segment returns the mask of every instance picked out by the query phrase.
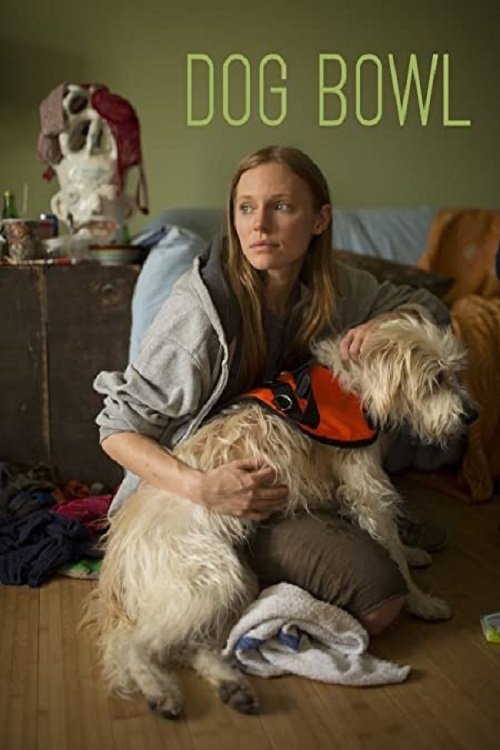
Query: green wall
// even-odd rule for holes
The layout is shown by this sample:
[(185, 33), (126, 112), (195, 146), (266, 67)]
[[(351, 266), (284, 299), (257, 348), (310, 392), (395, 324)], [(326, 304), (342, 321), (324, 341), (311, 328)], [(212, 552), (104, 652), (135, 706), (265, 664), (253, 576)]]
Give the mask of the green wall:
[[(60, 81), (100, 81), (131, 101), (141, 117), (143, 146), (152, 214), (166, 207), (222, 205), (234, 165), (244, 153), (271, 142), (299, 145), (318, 161), (329, 179), (336, 204), (347, 207), (387, 205), (457, 205), (497, 207), (499, 203), (500, 59), (498, 48), (500, 25), (500, 1), (491, 0), (471, 2), (336, 0), (211, 1), (93, 0), (78, 4), (60, 0), (19, 0), (13, 4), (2, 0), (0, 43), (0, 189), (13, 188), (20, 198), (23, 183), (29, 183), (30, 215), (44, 210), (57, 185), (44, 183), (35, 150), (39, 124), (38, 103)], [(186, 60), (188, 53), (204, 53), (212, 59), (215, 71), (214, 118), (204, 127), (187, 126)], [(320, 54), (338, 54), (346, 61), (346, 120), (338, 126), (319, 126), (318, 58)], [(235, 52), (248, 58), (251, 77), (249, 122), (236, 128), (222, 119), (222, 61)], [(260, 121), (258, 102), (259, 60), (270, 52), (281, 56), (287, 67), (287, 108), (283, 123), (273, 127)], [(414, 88), (410, 96), (406, 124), (399, 125), (388, 60), (391, 53), (402, 84), (412, 51), (425, 82), (430, 74), (432, 55), (436, 54), (436, 75), (427, 113), (427, 126), (421, 124)], [(380, 122), (370, 127), (359, 122), (355, 112), (355, 75), (357, 59), (371, 53), (380, 61), (381, 99), (377, 105), (376, 62), (365, 62), (361, 69), (361, 112), (367, 120), (381, 113)], [(235, 120), (244, 114), (243, 67), (235, 62), (230, 69), (229, 112)], [(276, 65), (269, 66), (264, 100), (267, 118), (278, 118), (280, 96), (267, 90), (280, 84)], [(443, 68), (446, 54), (449, 61), (448, 121), (471, 121), (470, 128), (443, 124)], [(207, 87), (198, 75), (193, 90), (193, 106), (199, 117), (207, 106)], [(338, 96), (326, 95), (326, 116), (332, 119), (339, 115)], [(326, 68), (328, 84), (333, 85), (340, 75), (338, 65), (330, 62)]]

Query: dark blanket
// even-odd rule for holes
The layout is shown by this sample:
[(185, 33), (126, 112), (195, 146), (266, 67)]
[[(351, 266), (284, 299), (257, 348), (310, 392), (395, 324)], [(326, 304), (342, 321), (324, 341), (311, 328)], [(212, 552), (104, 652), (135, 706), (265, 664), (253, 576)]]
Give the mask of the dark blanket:
[(14, 520), (9, 515), (0, 516), (0, 581), (5, 584), (26, 584), (36, 588), (53, 575), (61, 565), (78, 560), (84, 554), (91, 535), (88, 529), (80, 523), (50, 511), (41, 510), (23, 518)]

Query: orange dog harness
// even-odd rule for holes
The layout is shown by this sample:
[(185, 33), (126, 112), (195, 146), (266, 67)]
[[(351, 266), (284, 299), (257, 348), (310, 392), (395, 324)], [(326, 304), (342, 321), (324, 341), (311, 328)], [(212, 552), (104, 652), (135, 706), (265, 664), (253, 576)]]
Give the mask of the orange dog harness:
[(293, 425), (312, 438), (321, 442), (347, 448), (363, 446), (373, 443), (377, 437), (377, 430), (370, 425), (363, 413), (359, 397), (342, 389), (330, 370), (322, 365), (308, 364), (292, 372), (281, 372), (277, 379), (245, 393), (242, 398), (256, 401)]

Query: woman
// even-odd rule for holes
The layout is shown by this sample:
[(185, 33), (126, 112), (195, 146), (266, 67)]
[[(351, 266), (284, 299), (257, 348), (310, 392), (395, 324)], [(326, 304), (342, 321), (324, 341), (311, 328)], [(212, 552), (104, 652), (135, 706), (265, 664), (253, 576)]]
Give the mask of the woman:
[(198, 260), (176, 285), (148, 332), (137, 360), (122, 373), (100, 373), (95, 388), (106, 396), (105, 406), (98, 419), (104, 451), (130, 472), (114, 500), (114, 509), (141, 479), (221, 513), (261, 520), (250, 551), (250, 563), (264, 586), (284, 580), (302, 587), (318, 598), (337, 604), (359, 619), (371, 635), (382, 631), (395, 619), (404, 603), (406, 584), (385, 551), (366, 534), (332, 513), (283, 519), (275, 515), (286, 503), (287, 487), (270, 485), (273, 471), (250, 458), (233, 462), (205, 474), (183, 464), (167, 450), (196, 430), (211, 411), (244, 390), (284, 369), (296, 366), (307, 359), (310, 341), (333, 330), (343, 333), (341, 349), (344, 358), (363, 356), (363, 343), (382, 319), (410, 311), (419, 316), (432, 315), (439, 323), (449, 323), (446, 309), (431, 293), (376, 282), (371, 275), (334, 263), (331, 247), (331, 204), (328, 186), (320, 170), (305, 154), (294, 148), (268, 147), (247, 156), (236, 170), (228, 199), (228, 242), (214, 241), (207, 261)]

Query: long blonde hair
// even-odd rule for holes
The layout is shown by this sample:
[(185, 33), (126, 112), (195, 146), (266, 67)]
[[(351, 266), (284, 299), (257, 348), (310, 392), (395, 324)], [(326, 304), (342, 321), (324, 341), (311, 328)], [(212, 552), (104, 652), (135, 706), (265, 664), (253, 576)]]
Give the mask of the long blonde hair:
[[(251, 153), (240, 162), (232, 179), (227, 208), (228, 241), (223, 258), (224, 272), (239, 304), (241, 315), (241, 356), (239, 374), (239, 387), (243, 389), (251, 386), (263, 375), (267, 356), (265, 334), (263, 324), (264, 288), (262, 274), (252, 267), (242, 252), (234, 221), (234, 202), (238, 183), (243, 173), (260, 165), (272, 162), (288, 166), (295, 174), (307, 183), (311, 192), (314, 210), (319, 211), (322, 206), (331, 203), (327, 181), (318, 167), (308, 156), (298, 149), (290, 147), (269, 146)], [(331, 242), (331, 222), (322, 233), (312, 237), (301, 271), (301, 278), (311, 291), (311, 300), (302, 317), (290, 355), (294, 358), (307, 357), (311, 341), (332, 322), (335, 306), (336, 287)]]

